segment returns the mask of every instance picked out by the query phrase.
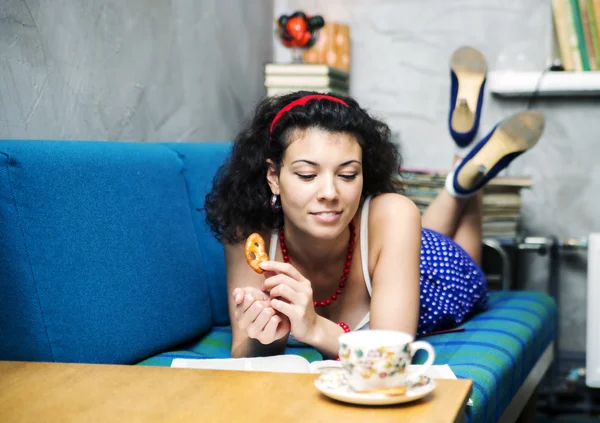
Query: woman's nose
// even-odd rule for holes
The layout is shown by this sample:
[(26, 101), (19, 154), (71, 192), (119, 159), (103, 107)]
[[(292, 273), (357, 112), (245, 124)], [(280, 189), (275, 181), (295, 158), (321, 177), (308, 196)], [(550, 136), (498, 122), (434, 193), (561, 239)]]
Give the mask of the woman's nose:
[(319, 193), (319, 199), (327, 199), (329, 200), (337, 198), (337, 188), (335, 185), (335, 178), (329, 176), (322, 178)]

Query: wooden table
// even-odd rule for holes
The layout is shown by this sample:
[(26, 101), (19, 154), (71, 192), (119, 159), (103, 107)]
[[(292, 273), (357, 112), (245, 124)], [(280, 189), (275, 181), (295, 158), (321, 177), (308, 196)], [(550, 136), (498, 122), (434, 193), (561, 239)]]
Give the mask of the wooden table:
[(316, 375), (169, 368), (157, 367), (0, 361), (0, 420), (4, 423), (31, 422), (161, 422), (321, 422), (448, 422), (463, 421), (465, 405), (472, 388), (471, 380), (436, 380), (437, 388), (428, 396), (415, 402), (397, 406), (369, 407), (339, 403), (320, 394), (313, 385)]

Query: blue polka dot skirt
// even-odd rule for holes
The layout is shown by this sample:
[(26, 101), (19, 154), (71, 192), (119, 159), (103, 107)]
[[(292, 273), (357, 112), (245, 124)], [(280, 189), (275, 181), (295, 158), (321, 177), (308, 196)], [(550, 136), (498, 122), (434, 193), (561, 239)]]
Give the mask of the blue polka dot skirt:
[(420, 261), (420, 308), (417, 335), (435, 331), (447, 329), (457, 326), (471, 316), (487, 308), (488, 288), (484, 273), (471, 257), (455, 242), (447, 236), (432, 230), (423, 228)]

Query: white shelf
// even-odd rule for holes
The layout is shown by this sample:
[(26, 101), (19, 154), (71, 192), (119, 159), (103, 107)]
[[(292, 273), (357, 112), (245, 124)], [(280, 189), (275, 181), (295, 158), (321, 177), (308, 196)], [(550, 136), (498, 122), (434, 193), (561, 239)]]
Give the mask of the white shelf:
[(547, 71), (542, 76), (542, 72), (494, 71), (488, 74), (486, 88), (495, 95), (507, 97), (530, 97), (536, 90), (538, 86), (538, 96), (600, 96), (600, 72), (579, 72)]

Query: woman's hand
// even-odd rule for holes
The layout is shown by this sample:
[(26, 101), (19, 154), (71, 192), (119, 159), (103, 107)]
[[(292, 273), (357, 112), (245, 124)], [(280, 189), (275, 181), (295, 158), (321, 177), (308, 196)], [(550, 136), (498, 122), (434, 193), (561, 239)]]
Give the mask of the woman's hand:
[(313, 293), (310, 281), (303, 277), (291, 264), (272, 261), (261, 262), (261, 268), (267, 271), (266, 277), (263, 287), (263, 291), (269, 291), (271, 300), (270, 304), (273, 309), (286, 316), (289, 320), (291, 327), (291, 332), (296, 339), (302, 342), (311, 344), (309, 337), (314, 334), (319, 318), (315, 311), (313, 303)]
[(271, 305), (271, 301), (268, 295), (256, 288), (250, 287), (234, 289), (232, 293), (235, 305), (234, 316), (240, 329), (245, 330), (249, 337), (257, 340), (263, 344), (267, 345), (287, 335), (290, 330), (290, 323), (287, 317), (278, 314)]

